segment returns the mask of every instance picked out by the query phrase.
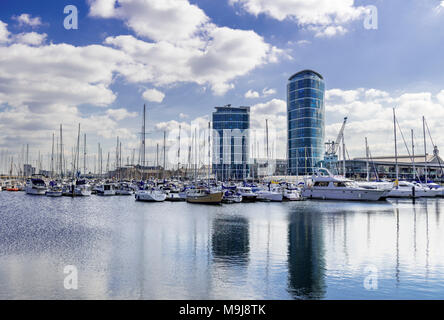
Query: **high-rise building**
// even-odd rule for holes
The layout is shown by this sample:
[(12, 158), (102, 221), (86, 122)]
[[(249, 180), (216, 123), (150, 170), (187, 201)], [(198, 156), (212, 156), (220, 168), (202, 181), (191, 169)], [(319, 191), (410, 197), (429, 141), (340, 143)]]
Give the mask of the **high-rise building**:
[(304, 70), (295, 74), (289, 78), (287, 86), (287, 111), (288, 121), (287, 125), (288, 135), (288, 173), (291, 175), (301, 175), (312, 174), (314, 169), (322, 159), (324, 146), (325, 128), (325, 116), (324, 97), (325, 87), (323, 77), (317, 72), (310, 70)]
[(218, 180), (226, 180), (230, 179), (237, 180), (242, 180), (248, 177), (249, 173), (249, 140), (250, 118), (250, 107), (231, 107), (231, 105), (227, 105), (223, 107), (215, 107), (216, 111), (212, 114), (213, 128), (213, 162), (212, 164), (213, 172)]

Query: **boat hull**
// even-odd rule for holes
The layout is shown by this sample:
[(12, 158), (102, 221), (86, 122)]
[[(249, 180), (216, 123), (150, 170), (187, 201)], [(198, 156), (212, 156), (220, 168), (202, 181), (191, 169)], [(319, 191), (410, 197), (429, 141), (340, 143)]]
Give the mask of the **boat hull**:
[(203, 195), (188, 195), (186, 200), (188, 203), (205, 204), (220, 204), (222, 200), (223, 196), (223, 192), (214, 192), (216, 193), (211, 193)]
[(166, 194), (158, 192), (139, 192), (135, 195), (136, 201), (151, 202), (162, 202), (166, 200)]
[(385, 191), (381, 190), (357, 190), (335, 189), (314, 189), (308, 188), (303, 190), (302, 196), (309, 199), (334, 200), (339, 200), (362, 201), (376, 201), (381, 200), (382, 196), (384, 195)]

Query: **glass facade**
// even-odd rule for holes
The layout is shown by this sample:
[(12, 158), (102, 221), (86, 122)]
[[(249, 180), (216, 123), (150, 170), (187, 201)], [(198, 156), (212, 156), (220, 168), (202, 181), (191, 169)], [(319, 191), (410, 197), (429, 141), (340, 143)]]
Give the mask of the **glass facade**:
[(314, 169), (322, 159), (324, 148), (325, 126), (325, 111), (324, 102), (325, 84), (322, 76), (316, 72), (309, 70), (305, 70), (295, 74), (288, 80), (287, 89), (288, 143), (288, 170), (290, 175), (307, 175), (312, 174)]
[(240, 107), (236, 108), (229, 106), (224, 107), (216, 107), (216, 111), (212, 114), (213, 130), (213, 161), (212, 165), (213, 171), (218, 180), (242, 180), (248, 177), (249, 173), (249, 167), (248, 163), (249, 157), (249, 139), (250, 117), (250, 107)]

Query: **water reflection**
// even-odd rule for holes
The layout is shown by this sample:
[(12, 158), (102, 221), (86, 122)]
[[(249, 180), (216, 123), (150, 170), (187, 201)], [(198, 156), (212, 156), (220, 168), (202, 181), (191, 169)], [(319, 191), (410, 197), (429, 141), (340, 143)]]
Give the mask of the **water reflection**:
[(213, 219), (212, 238), (211, 237), (212, 248), (212, 252), (214, 259), (214, 261), (219, 263), (234, 264), (240, 266), (248, 264), (249, 252), (249, 226), (248, 221), (246, 218), (239, 216), (226, 216)]
[[(53, 199), (0, 192), (0, 299), (7, 299), (295, 299), (395, 299), (444, 298), (444, 228), (440, 224), (440, 208), (444, 203), (444, 199), (395, 200), (377, 203), (362, 203), (319, 201), (309, 201), (293, 203), (255, 203), (213, 207), (175, 203), (137, 203), (133, 198), (103, 197)], [(79, 270), (80, 285), (78, 291), (68, 291), (63, 288), (63, 267), (68, 264), (76, 265)], [(373, 265), (378, 271), (378, 290), (370, 291), (363, 287), (364, 269)]]
[(326, 288), (325, 285), (325, 263), (321, 216), (318, 212), (312, 211), (310, 212), (295, 212), (291, 214), (288, 229), (288, 255), (289, 291), (295, 299), (319, 299), (324, 297)]

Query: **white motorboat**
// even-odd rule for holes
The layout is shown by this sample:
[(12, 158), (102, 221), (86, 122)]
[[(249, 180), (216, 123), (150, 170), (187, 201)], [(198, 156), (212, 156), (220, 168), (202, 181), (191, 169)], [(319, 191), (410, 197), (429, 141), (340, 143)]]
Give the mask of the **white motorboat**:
[(234, 191), (228, 190), (224, 192), (222, 200), (223, 203), (241, 203), (242, 201), (242, 196)]
[(42, 179), (38, 178), (31, 178), (27, 180), (27, 181), (25, 190), (26, 194), (35, 195), (45, 195), (47, 188), (45, 183)]
[(112, 196), (116, 195), (115, 185), (111, 183), (105, 183), (100, 185), (96, 188), (97, 192), (97, 195), (104, 196)]
[(181, 201), (186, 201), (186, 193), (180, 192), (179, 190), (173, 189), (171, 190), (169, 190), (166, 195), (166, 201), (178, 202)]
[(444, 187), (436, 183), (428, 183), (427, 186), (431, 189), (436, 191), (438, 197), (444, 197)]
[(77, 180), (76, 182), (75, 191), (75, 195), (78, 196), (90, 196), (92, 193), (92, 188), (90, 184), (87, 181), (83, 180)]
[(377, 201), (381, 199), (386, 192), (385, 190), (373, 189), (366, 189), (359, 186), (352, 180), (347, 179), (341, 176), (333, 176), (326, 168), (319, 168), (311, 178), (312, 182), (311, 184), (306, 184), (302, 192), (302, 196), (308, 198), (312, 199), (335, 200), (344, 200), (367, 201)]
[(436, 197), (439, 192), (435, 191), (416, 182), (400, 181), (397, 184), (395, 181), (393, 189), (389, 192), (388, 197), (399, 198), (407, 198), (432, 197)]
[(298, 189), (290, 186), (283, 189), (283, 200), (286, 201), (297, 201), (304, 200), (303, 196), (302, 198), (301, 190)]
[(45, 194), (48, 197), (61, 197), (62, 195), (62, 188), (58, 187), (60, 188), (54, 187), (56, 188), (51, 188), (46, 191)]
[(258, 195), (252, 191), (252, 188), (248, 187), (237, 187), (237, 193), (242, 196), (242, 202), (253, 202), (257, 200)]
[(157, 202), (162, 202), (166, 200), (166, 193), (160, 190), (153, 188), (150, 189), (140, 190), (136, 192), (135, 197), (136, 201)]
[(283, 193), (282, 189), (278, 186), (269, 185), (269, 190), (262, 190), (256, 191), (258, 201), (265, 201), (278, 202), (282, 202), (283, 200)]
[(421, 197), (427, 197), (429, 198), (441, 196), (442, 192), (441, 190), (436, 188), (432, 188), (427, 184), (423, 184), (416, 182), (412, 183), (420, 190)]

